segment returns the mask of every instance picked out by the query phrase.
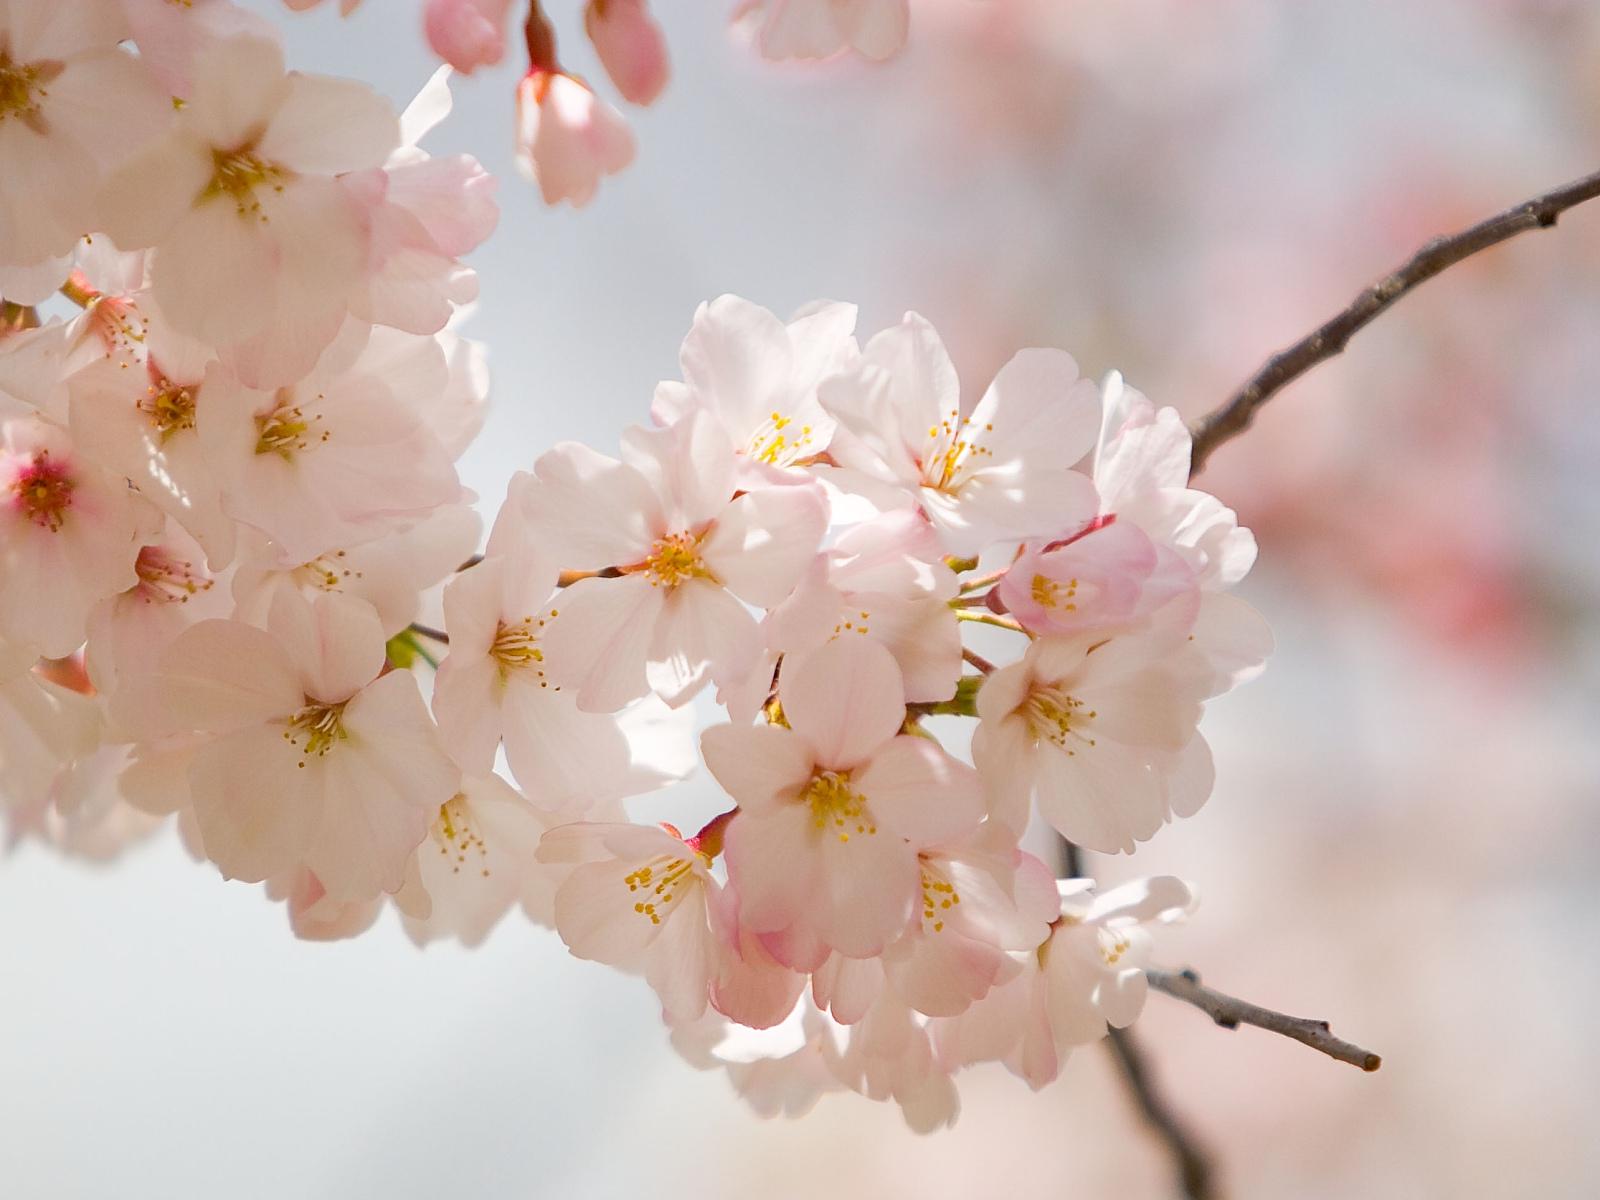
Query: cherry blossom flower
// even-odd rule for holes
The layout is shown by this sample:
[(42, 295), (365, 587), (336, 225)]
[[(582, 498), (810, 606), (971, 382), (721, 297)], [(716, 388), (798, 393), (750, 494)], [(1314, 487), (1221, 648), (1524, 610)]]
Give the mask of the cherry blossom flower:
[(801, 654), (837, 637), (871, 637), (893, 653), (903, 675), (907, 702), (937, 702), (953, 696), (962, 667), (960, 629), (948, 601), (956, 595), (957, 579), (941, 560), (937, 535), (916, 513), (901, 509), (850, 528), (815, 561), (789, 598), (772, 610), (762, 625), (769, 648), (779, 653)]
[(547, 674), (542, 639), (566, 601), (555, 589), (555, 571), (532, 564), (521, 554), (493, 555), (459, 576), (445, 589), (444, 610), (450, 645), (436, 676), (433, 707), (448, 745), (469, 772), (490, 771), (498, 744), (503, 742), (509, 767), (521, 786), (548, 808), (587, 809), (597, 802), (653, 789), (690, 772), (695, 762), (686, 721), (675, 719), (676, 731), (661, 719), (666, 710), (655, 700), (642, 702), (656, 711), (652, 724), (579, 709), (572, 693), (552, 683)]
[(65, 429), (42, 418), (22, 417), (0, 423), (0, 629), (9, 640), (31, 644), (50, 658), (68, 656), (83, 642), (89, 612), (98, 602), (137, 584), (139, 550), (160, 531), (155, 512), (120, 478), (114, 477), (78, 453)]
[(578, 209), (592, 201), (602, 176), (618, 173), (632, 162), (635, 154), (634, 139), (622, 115), (575, 77), (554, 70), (534, 70), (522, 79), (517, 90), (517, 166), (524, 176), (538, 185), (544, 202), (551, 206), (566, 200)]
[(885, 952), (883, 964), (888, 984), (914, 1009), (929, 1016), (955, 1016), (1017, 970), (1010, 952), (1034, 951), (1046, 938), (1059, 909), (1052, 875), (1041, 861), (1016, 849), (1014, 835), (991, 823), (947, 848), (931, 848), (920, 853), (921, 901), (909, 933)]
[(1171, 816), (1191, 816), (1207, 799), (1212, 785), (1211, 758), (1197, 727), (1204, 700), (1212, 694), (1214, 676), (1201, 647), (1162, 628), (1102, 640), (1092, 634), (1069, 638), (1044, 638), (1034, 643), (1022, 660), (989, 674), (977, 696), (981, 725), (974, 736), (973, 756), (996, 806), (996, 816), (1015, 831), (1025, 827), (1030, 796), (1036, 798), (1042, 815), (1064, 836), (1084, 847), (1105, 852), (1132, 852), (1137, 842), (1148, 840)]
[(52, 808), (57, 783), (68, 764), (94, 750), (101, 737), (100, 710), (88, 696), (42, 677), (34, 668), (36, 656), (25, 647), (0, 640), (0, 782), (0, 813), (6, 815), (12, 841), (29, 831), (42, 831), (46, 813)]
[(1192, 889), (1172, 876), (1131, 881), (1098, 895), (1091, 880), (1060, 881), (1060, 915), (1047, 942), (1021, 960), (1021, 973), (991, 991), (958, 1016), (935, 1020), (931, 1026), (938, 1059), (948, 1069), (985, 1061), (1000, 1061), (1036, 1090), (1055, 1079), (1072, 1049), (1101, 1039), (1109, 1026), (1124, 1028), (1139, 1017), (1148, 989), (1143, 969), (1149, 964), (1151, 941), (1148, 928), (1181, 919), (1195, 904)]
[(89, 678), (99, 691), (114, 691), (118, 678), (153, 671), (162, 651), (186, 629), (200, 620), (229, 617), (232, 608), (225, 579), (222, 587), (206, 566), (204, 553), (197, 542), (170, 519), (163, 534), (140, 549), (135, 563), (136, 581), (126, 590), (99, 603), (88, 619), (85, 663)]
[(187, 99), (191, 94), (194, 61), (205, 48), (231, 37), (248, 36), (277, 40), (276, 26), (264, 18), (227, 0), (186, 0), (181, 4), (168, 0), (119, 0), (130, 34), (139, 47), (140, 57), (172, 96)]
[[(454, 938), (469, 947), (479, 945), (506, 914), (520, 906), (551, 924), (550, 915), (538, 911), (545, 906), (535, 858), (541, 836), (556, 823), (553, 815), (533, 805), (507, 783), (494, 775), (467, 776), (463, 779), (460, 791), (440, 807), (417, 854), (415, 875), (395, 898), (408, 935), (420, 945), (442, 938)], [(418, 905), (407, 893), (418, 889), (428, 900), (426, 915), (417, 915)]]
[(733, 499), (736, 460), (725, 437), (708, 416), (697, 412), (664, 430), (629, 430), (620, 462), (575, 444), (562, 444), (540, 458), (534, 476), (515, 481), (508, 504), (521, 509), (528, 531), (556, 560), (580, 569), (615, 568), (618, 577), (584, 579), (564, 591), (558, 619), (542, 635), (551, 679), (576, 691), (580, 708), (612, 712), (651, 689), (671, 706), (684, 704), (711, 679), (725, 685), (743, 680), (760, 657), (760, 629), (743, 604), (774, 606), (786, 597), (815, 554), (826, 522), (826, 502), (815, 486), (754, 487)]
[(231, 589), (237, 618), (264, 626), (273, 599), (280, 589), (295, 590), (309, 597), (322, 593), (337, 593), (364, 600), (377, 611), (385, 637), (393, 637), (421, 616), (422, 593), (447, 578), (477, 547), (481, 524), (477, 514), (463, 505), (444, 505), (414, 525), (368, 542), (328, 550), (302, 563), (283, 564), (278, 549), (268, 539), (252, 530), (245, 530), (242, 553), (232, 575)]
[(843, 955), (875, 956), (907, 927), (920, 891), (919, 850), (949, 839), (976, 824), (981, 810), (976, 775), (927, 739), (900, 734), (905, 712), (902, 676), (890, 653), (874, 642), (833, 641), (782, 672), (778, 698), (789, 727), (716, 725), (702, 736), (702, 752), (711, 771), (741, 806), (727, 833), (726, 851), (730, 877), (740, 891), (740, 921), (755, 932), (796, 931)]
[(768, 310), (736, 296), (725, 295), (700, 306), (679, 355), (684, 381), (658, 384), (651, 412), (661, 424), (671, 423), (690, 411), (704, 410), (715, 418), (745, 462), (787, 468), (822, 454), (830, 443), (835, 423), (817, 401), (817, 386), (824, 377), (853, 364), (859, 354), (853, 335), (856, 306), (823, 301), (808, 307), (786, 324)]
[(1132, 881), (1096, 895), (1091, 880), (1070, 880), (1060, 884), (1062, 917), (1046, 947), (1039, 952), (1048, 989), (1047, 1009), (1057, 1045), (1081, 1045), (1103, 1037), (1107, 1026), (1122, 1028), (1132, 1024), (1141, 1013), (1148, 990), (1145, 969), (1150, 962), (1151, 938), (1146, 926), (1180, 920), (1196, 902), (1192, 889), (1180, 879), (1164, 876)]
[(846, 1085), (871, 1099), (896, 1101), (910, 1129), (924, 1134), (953, 1124), (959, 1113), (959, 1098), (950, 1071), (936, 1058), (927, 1020), (890, 991), (884, 991), (858, 1023), (849, 1028), (835, 1071)]
[(436, 158), (419, 149), (418, 142), (449, 114), (453, 103), (448, 84), (449, 67), (441, 67), (401, 116), (401, 144), (382, 167), (341, 176), (345, 191), (360, 203), (370, 232), (367, 289), (351, 299), (351, 311), (363, 320), (416, 333), (434, 334), (444, 328), (457, 308), (476, 299), (477, 275), (458, 260), (488, 238), (498, 219), (494, 180), (469, 154)]
[(1189, 564), (1175, 550), (1156, 544), (1131, 521), (1113, 521), (1075, 537), (1023, 553), (996, 585), (1003, 607), (1033, 633), (1061, 635), (1106, 631), (1129, 627), (1168, 605), (1180, 605), (1185, 617), (1170, 612), (1166, 619), (1187, 627), (1200, 605), (1199, 585)]
[(273, 600), (266, 632), (235, 620), (210, 620), (191, 626), (168, 647), (139, 697), (151, 711), (139, 720), (144, 736), (190, 732), (207, 735), (193, 752), (187, 773), (190, 797), (207, 856), (229, 877), (258, 881), (306, 866), (334, 901), (358, 901), (400, 889), (415, 851), (439, 810), (459, 789), (459, 772), (444, 753), (413, 678), (406, 672), (383, 673), (384, 641), (376, 613), (362, 602), (333, 594), (311, 601), (284, 591)]
[(65, 257), (83, 235), (96, 227), (95, 194), (100, 178), (142, 143), (159, 133), (171, 107), (143, 60), (118, 49), (128, 30), (115, 0), (74, 0), (70, 3), (10, 4), (0, 10), (0, 158), (7, 166), (0, 179), (0, 264), (26, 267)]
[[(197, 431), (202, 397), (206, 392), (204, 367), (171, 368), (171, 374), (153, 359), (131, 364), (109, 357), (73, 375), (69, 385), (70, 426), (79, 445), (104, 468), (127, 478), (157, 507), (183, 526), (202, 548), (205, 559), (214, 570), (226, 566), (235, 555), (236, 525), (223, 510), (215, 461)], [(98, 311), (109, 302), (102, 299), (94, 308)]]
[(439, 506), (459, 500), (463, 494), (448, 457), (418, 412), (444, 388), (449, 370), (435, 341), (379, 328), (349, 365), (327, 359), (295, 385), (262, 392), (245, 386), (223, 367), (208, 373), (198, 420), (201, 445), (222, 483), (222, 506), (229, 515), (262, 531), (277, 544), (282, 561), (296, 565), (415, 523)]
[(825, 381), (819, 393), (823, 407), (839, 421), (830, 452), (842, 468), (840, 486), (862, 488), (883, 508), (917, 504), (939, 532), (947, 552), (960, 557), (975, 556), (992, 543), (1051, 537), (1079, 528), (1095, 514), (1095, 493), (1087, 476), (1071, 467), (1093, 447), (1099, 414), (1099, 395), (1093, 384), (1080, 379), (1072, 357), (1055, 350), (1023, 350), (1001, 369), (975, 408), (963, 418), (955, 369), (933, 329), (922, 317), (908, 313), (900, 324), (873, 336), (863, 351), (860, 365)]
[(585, 29), (610, 79), (625, 100), (636, 105), (650, 105), (667, 85), (670, 72), (665, 41), (659, 26), (650, 15), (646, 0), (588, 0), (584, 12)]
[(693, 1021), (705, 1012), (719, 944), (710, 924), (708, 905), (719, 886), (710, 873), (711, 859), (695, 838), (685, 841), (672, 830), (642, 825), (577, 823), (557, 827), (545, 836), (538, 854), (543, 862), (580, 862), (555, 893), (555, 926), (574, 955), (641, 972), (657, 992), (669, 1021)]
[(505, 47), (505, 27), (511, 0), (427, 0), (423, 14), (424, 29), (430, 46), (441, 59), (457, 70), (469, 75), (479, 67), (496, 64), (503, 58)]
[(896, 54), (905, 44), (909, 25), (909, 0), (743, 0), (734, 17), (752, 21), (757, 29), (757, 42), (763, 56), (772, 59), (823, 59), (848, 49), (874, 60), (884, 60)]
[(1239, 582), (1254, 563), (1257, 548), (1253, 533), (1237, 525), (1236, 515), (1210, 494), (1188, 487), (1191, 437), (1180, 416), (1171, 408), (1158, 409), (1144, 396), (1112, 372), (1104, 384), (1104, 421), (1092, 468), (1102, 514), (1115, 514), (1119, 522), (1136, 524), (1159, 546), (1168, 547), (1184, 558), (1202, 587), (1215, 590)]
[(192, 99), (172, 117), (171, 130), (111, 175), (100, 199), (103, 229), (124, 249), (152, 248), (151, 279), (157, 303), (176, 327), (216, 346), (256, 387), (274, 387), (293, 382), (307, 372), (334, 338), (365, 283), (368, 246), (358, 207), (334, 176), (382, 164), (398, 142), (398, 123), (390, 105), (360, 83), (285, 71), (279, 46), (262, 38), (235, 37), (209, 48), (196, 59)]

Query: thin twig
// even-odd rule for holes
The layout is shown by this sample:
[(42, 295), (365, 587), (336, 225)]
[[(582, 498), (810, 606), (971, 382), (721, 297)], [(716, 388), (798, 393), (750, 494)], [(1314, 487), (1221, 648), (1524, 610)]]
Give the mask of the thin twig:
[(1351, 304), (1300, 340), (1273, 355), (1224, 404), (1192, 423), (1191, 476), (1200, 472), (1212, 452), (1248, 428), (1258, 409), (1282, 388), (1318, 364), (1342, 352), (1352, 336), (1417, 287), (1457, 263), (1524, 232), (1554, 226), (1562, 212), (1600, 196), (1600, 171), (1520, 204), (1456, 234), (1430, 240), (1405, 263), (1360, 293)]
[(1210, 1200), (1215, 1194), (1210, 1156), (1200, 1149), (1194, 1137), (1168, 1105), (1150, 1076), (1144, 1053), (1129, 1029), (1110, 1028), (1107, 1045), (1146, 1122), (1165, 1144), (1176, 1164), (1182, 1193), (1188, 1200)]
[(1289, 1016), (1236, 998), (1203, 986), (1197, 973), (1187, 970), (1175, 972), (1148, 968), (1146, 975), (1151, 987), (1197, 1007), (1224, 1028), (1235, 1029), (1241, 1024), (1255, 1026), (1296, 1040), (1333, 1058), (1356, 1066), (1367, 1072), (1377, 1071), (1382, 1063), (1379, 1055), (1334, 1036), (1326, 1021)]
[(965, 621), (988, 625), (1019, 633), (1026, 632), (1023, 628), (1015, 619), (986, 612), (981, 613), (972, 610), (956, 609), (955, 614), (958, 621)]
[(411, 632), (439, 643), (448, 646), (450, 638), (446, 632), (420, 623), (412, 622), (409, 627)]
[(962, 652), (962, 659), (986, 676), (996, 669), (993, 663), (970, 649), (963, 647)]

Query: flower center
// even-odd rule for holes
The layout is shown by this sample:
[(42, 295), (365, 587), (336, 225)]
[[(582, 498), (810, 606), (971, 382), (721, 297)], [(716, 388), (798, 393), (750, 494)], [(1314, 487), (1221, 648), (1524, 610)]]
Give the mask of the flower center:
[[(543, 662), (543, 652), (538, 646), (538, 633), (534, 617), (528, 616), (511, 623), (500, 621), (489, 654), (497, 663), (500, 680), (504, 683), (512, 673)], [(537, 627), (542, 628), (546, 622), (539, 618)]]
[[(943, 492), (954, 491), (959, 485), (957, 477), (970, 460), (993, 454), (978, 441), (978, 434), (971, 431), (971, 418), (960, 418), (953, 409), (946, 418), (928, 429), (929, 448), (921, 463), (924, 485)], [(992, 432), (993, 424), (985, 424), (983, 432)]]
[(1097, 710), (1086, 710), (1086, 703), (1056, 685), (1037, 685), (1019, 708), (1034, 739), (1047, 740), (1073, 757), (1078, 749), (1068, 744), (1071, 740), (1079, 746), (1095, 746), (1097, 740), (1081, 732), (1081, 728), (1097, 716)]
[(139, 582), (132, 591), (146, 603), (186, 603), (191, 597), (212, 587), (214, 581), (190, 561), (173, 557), (165, 548), (158, 546), (146, 546), (141, 549), (136, 560), (135, 567)]
[(277, 407), (265, 414), (258, 414), (255, 419), (258, 431), (255, 453), (259, 455), (272, 453), (291, 463), (296, 453), (309, 449), (313, 443), (327, 443), (331, 434), (325, 429), (318, 434), (313, 427), (322, 420), (321, 414), (315, 414), (308, 420), (302, 408), (294, 403), (293, 393), (288, 389), (281, 389), (277, 394)]
[(960, 896), (953, 884), (936, 868), (924, 860), (921, 871), (922, 923), (923, 931), (942, 932), (945, 926), (945, 917), (952, 908), (960, 903)]
[(803, 455), (804, 449), (811, 441), (812, 427), (801, 426), (797, 435), (792, 428), (793, 419), (773, 410), (767, 421), (752, 434), (747, 450), (748, 456), (756, 461), (781, 466), (790, 465)]
[(342, 722), (346, 702), (330, 704), (307, 699), (307, 703), (289, 719), (283, 738), (302, 751), (302, 758), (298, 765), (303, 768), (311, 757), (325, 757), (337, 742), (348, 737)]
[(460, 874), (467, 861), (468, 853), (476, 853), (480, 866), (481, 877), (487, 877), (492, 873), (487, 865), (487, 846), (485, 840), (474, 828), (471, 813), (464, 794), (459, 793), (441, 806), (432, 828), (432, 834), (439, 847), (439, 853), (448, 860), (453, 857), (451, 868), (452, 874)]
[(59, 75), (64, 68), (64, 64), (51, 61), (22, 64), (15, 63), (4, 46), (0, 44), (0, 123), (13, 116), (38, 132), (43, 133), (39, 101), (48, 95), (43, 86)]
[(810, 805), (814, 829), (836, 832), (840, 843), (848, 843), (851, 833), (871, 835), (878, 833), (875, 821), (868, 810), (866, 797), (850, 788), (850, 772), (818, 771), (801, 795), (801, 801)]
[(1074, 578), (1064, 584), (1041, 574), (1035, 574), (1031, 584), (1031, 595), (1034, 602), (1047, 609), (1060, 609), (1066, 612), (1075, 612), (1078, 606), (1073, 601), (1077, 594), (1078, 580)]
[(652, 586), (663, 586), (672, 589), (688, 578), (701, 578), (715, 581), (715, 577), (701, 560), (699, 549), (700, 537), (686, 533), (677, 533), (657, 539), (652, 545), (651, 552), (645, 562), (645, 568), (651, 577)]
[(297, 584), (314, 587), (325, 592), (341, 592), (346, 580), (363, 578), (363, 572), (345, 565), (343, 561), (347, 555), (347, 551), (342, 549), (325, 553), (296, 567), (292, 573)]
[(1131, 939), (1123, 932), (1102, 928), (1097, 931), (1098, 948), (1103, 962), (1108, 966), (1115, 966), (1131, 947)]
[(660, 855), (639, 866), (623, 877), (629, 892), (641, 896), (634, 904), (633, 911), (653, 925), (660, 925), (669, 906), (686, 892), (693, 881), (693, 858)]
[(51, 532), (58, 532), (64, 524), (76, 484), (64, 464), (52, 460), (48, 451), (38, 451), (11, 484), (13, 495), (23, 514), (35, 524)]
[(136, 405), (157, 429), (162, 445), (179, 432), (195, 429), (195, 416), (198, 388), (178, 385), (162, 378), (149, 386)]
[(287, 169), (262, 159), (254, 153), (253, 143), (233, 150), (212, 149), (213, 173), (198, 199), (201, 203), (226, 196), (232, 200), (240, 217), (258, 216), (265, 221), (256, 192), (258, 188), (269, 187), (275, 192), (282, 192), (284, 184), (292, 175)]

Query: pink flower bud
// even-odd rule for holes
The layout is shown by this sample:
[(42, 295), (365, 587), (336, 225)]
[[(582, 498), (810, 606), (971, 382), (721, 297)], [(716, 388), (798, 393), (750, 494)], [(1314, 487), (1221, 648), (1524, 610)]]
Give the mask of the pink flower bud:
[(504, 28), (510, 0), (428, 0), (424, 16), (424, 28), (430, 45), (438, 56), (457, 70), (469, 74), (479, 67), (498, 63), (503, 56), (505, 47)]
[(638, 105), (649, 105), (658, 97), (669, 79), (670, 70), (665, 41), (659, 26), (650, 15), (645, 0), (588, 0), (585, 17), (585, 28), (607, 73), (625, 100)]
[(532, 71), (520, 82), (517, 93), (517, 163), (523, 173), (538, 184), (545, 203), (553, 205), (565, 200), (580, 208), (592, 199), (602, 175), (617, 173), (632, 161), (635, 151), (634, 139), (623, 116), (614, 107), (602, 101), (581, 81), (560, 72)]

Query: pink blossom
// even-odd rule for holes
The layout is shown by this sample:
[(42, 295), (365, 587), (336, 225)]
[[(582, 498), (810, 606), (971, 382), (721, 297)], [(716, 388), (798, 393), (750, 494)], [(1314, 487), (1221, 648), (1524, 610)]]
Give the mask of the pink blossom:
[(12, 4), (0, 8), (0, 77), (4, 82), (4, 99), (0, 101), (0, 159), (7, 167), (0, 175), (0, 266), (27, 267), (66, 257), (80, 237), (97, 227), (95, 196), (105, 172), (161, 131), (171, 106), (146, 63), (117, 46), (129, 31), (115, 0), (74, 0), (70, 3)]
[(824, 408), (839, 421), (830, 452), (841, 467), (839, 486), (863, 490), (880, 507), (920, 506), (952, 556), (974, 556), (993, 543), (1052, 537), (1081, 528), (1094, 514), (1096, 494), (1087, 476), (1071, 467), (1093, 447), (1100, 401), (1093, 384), (1080, 379), (1072, 357), (1055, 350), (1023, 350), (1001, 369), (975, 408), (963, 417), (956, 371), (932, 326), (915, 314), (908, 314), (899, 325), (875, 335), (865, 347), (859, 365), (824, 382), (819, 393)]
[(449, 372), (441, 350), (434, 340), (377, 328), (352, 363), (330, 356), (294, 385), (267, 391), (249, 388), (220, 365), (208, 373), (198, 420), (200, 442), (222, 485), (222, 506), (229, 515), (264, 532), (276, 545), (282, 563), (299, 566), (323, 555), (412, 525), (439, 506), (462, 499), (461, 488), (447, 454), (423, 421), (420, 410), (445, 387)]
[(1209, 597), (1190, 636), (1182, 626), (1161, 625), (1105, 639), (1095, 634), (1037, 640), (1022, 660), (989, 674), (978, 695), (979, 725), (972, 750), (1000, 820), (1017, 831), (1025, 827), (1030, 798), (1036, 798), (1042, 815), (1068, 839), (1094, 850), (1131, 852), (1174, 816), (1192, 816), (1209, 796), (1214, 774), (1209, 750), (1197, 727), (1204, 701), (1260, 667), (1271, 647), (1262, 622), (1248, 606), (1230, 597)]
[(245, 35), (277, 40), (276, 27), (264, 18), (227, 0), (188, 0), (184, 3), (174, 3), (170, 0), (119, 0), (131, 35), (138, 46), (140, 59), (154, 72), (163, 87), (174, 97), (189, 98), (195, 59), (205, 48), (230, 37)]
[(427, 0), (423, 15), (424, 29), (430, 46), (440, 59), (465, 74), (470, 74), (479, 67), (500, 63), (505, 51), (505, 28), (511, 0)]
[(363, 602), (332, 594), (310, 601), (285, 591), (273, 603), (265, 631), (230, 619), (195, 624), (174, 641), (131, 704), (146, 709), (139, 719), (142, 735), (199, 733), (185, 774), (206, 855), (229, 877), (261, 881), (303, 866), (312, 872), (335, 901), (360, 901), (398, 890), (433, 818), (458, 789), (459, 772), (445, 755), (413, 678), (406, 671), (381, 674), (385, 644), (376, 614)]
[(624, 440), (624, 462), (566, 443), (540, 457), (534, 478), (522, 476), (509, 503), (522, 509), (528, 535), (560, 562), (582, 569), (613, 568), (619, 576), (582, 579), (561, 596), (560, 614), (543, 636), (552, 680), (575, 690), (580, 708), (610, 712), (652, 690), (670, 705), (683, 705), (710, 680), (724, 686), (744, 680), (761, 655), (759, 629), (744, 604), (774, 606), (787, 596), (815, 553), (826, 523), (826, 502), (815, 486), (771, 486), (733, 495), (737, 464), (728, 441), (708, 416), (699, 412), (664, 430), (631, 430)]
[(1060, 635), (1105, 631), (1134, 624), (1170, 604), (1178, 606), (1168, 618), (1187, 627), (1201, 603), (1198, 583), (1186, 560), (1171, 548), (1157, 545), (1131, 521), (1112, 521), (1080, 536), (1027, 551), (1015, 561), (998, 583), (998, 595), (1006, 609), (1032, 633)]
[(718, 939), (710, 924), (708, 907), (719, 886), (710, 873), (711, 857), (693, 840), (686, 842), (669, 830), (644, 825), (579, 823), (557, 827), (544, 837), (538, 856), (546, 862), (579, 862), (555, 895), (555, 926), (570, 949), (576, 956), (642, 972), (660, 997), (668, 1021), (694, 1021), (705, 1012), (718, 957)]
[(771, 611), (762, 627), (772, 651), (800, 655), (836, 637), (869, 637), (887, 646), (903, 673), (907, 702), (937, 702), (953, 696), (962, 667), (960, 629), (948, 601), (957, 594), (957, 578), (941, 560), (937, 534), (917, 514), (903, 509), (860, 524), (845, 532), (832, 548), (819, 555), (790, 597)]
[(50, 658), (70, 655), (84, 640), (88, 615), (97, 603), (136, 584), (139, 549), (159, 533), (157, 514), (119, 477), (113, 476), (80, 454), (65, 429), (41, 417), (21, 417), (0, 423), (0, 628), (8, 640), (31, 645)]
[(650, 105), (667, 85), (670, 72), (665, 41), (659, 26), (652, 17), (645, 0), (588, 0), (585, 9), (585, 29), (609, 77), (625, 100), (636, 105)]
[(902, 676), (891, 655), (874, 641), (832, 641), (802, 661), (786, 665), (779, 684), (779, 700), (789, 727), (716, 725), (702, 736), (702, 752), (710, 770), (741, 806), (727, 832), (728, 871), (741, 896), (740, 921), (756, 932), (796, 930), (845, 956), (874, 956), (904, 930), (913, 913), (919, 885), (918, 851), (959, 834), (976, 823), (980, 810), (976, 775), (928, 740), (899, 734), (905, 713)]
[[(658, 384), (652, 404), (652, 416), (665, 425), (693, 410), (704, 410), (717, 420), (746, 464), (755, 467), (792, 468), (827, 451), (835, 423), (818, 402), (816, 389), (823, 378), (854, 363), (859, 353), (853, 334), (856, 306), (819, 300), (785, 324), (770, 311), (734, 295), (724, 295), (700, 306), (679, 355), (683, 381)], [(752, 469), (753, 479), (769, 478)]]
[(472, 773), (491, 771), (497, 748), (503, 743), (512, 775), (546, 808), (588, 811), (598, 802), (650, 790), (688, 773), (695, 764), (686, 720), (668, 719), (659, 701), (648, 700), (629, 718), (580, 710), (573, 694), (548, 679), (542, 640), (566, 598), (555, 590), (554, 569), (536, 567), (523, 554), (494, 554), (459, 576), (445, 589), (444, 610), (450, 650), (437, 670), (433, 706), (445, 738), (460, 762)]
[(123, 249), (153, 248), (150, 278), (158, 304), (176, 327), (216, 346), (258, 386), (277, 387), (303, 376), (338, 333), (354, 297), (365, 287), (368, 246), (359, 211), (334, 176), (381, 164), (398, 142), (398, 123), (388, 103), (359, 83), (285, 71), (280, 49), (265, 38), (236, 37), (212, 46), (197, 58), (192, 99), (172, 117), (171, 131), (137, 154), (109, 178), (101, 198), (101, 226)]
[(416, 855), (416, 869), (394, 901), (402, 911), (407, 934), (419, 945), (443, 938), (453, 938), (470, 947), (480, 944), (499, 921), (515, 907), (528, 907), (531, 916), (542, 903), (536, 854), (541, 836), (556, 823), (553, 815), (537, 807), (496, 775), (467, 775), (459, 791), (439, 808)]
[(758, 45), (763, 56), (772, 59), (821, 59), (849, 49), (875, 61), (891, 57), (905, 45), (909, 23), (909, 0), (744, 0), (735, 16), (746, 16), (758, 24)]
[(1171, 549), (1184, 559), (1203, 588), (1216, 589), (1235, 584), (1248, 573), (1257, 553), (1253, 533), (1238, 526), (1235, 514), (1210, 494), (1188, 487), (1191, 435), (1174, 409), (1159, 409), (1113, 372), (1104, 383), (1104, 419), (1093, 468), (1102, 513), (1139, 526), (1157, 545)]
[(552, 205), (568, 200), (575, 208), (587, 205), (595, 196), (601, 177), (619, 172), (632, 162), (635, 152), (634, 140), (623, 116), (612, 106), (599, 99), (582, 81), (559, 71), (534, 70), (522, 79), (517, 90), (517, 166), (524, 176), (538, 184), (545, 204)]

